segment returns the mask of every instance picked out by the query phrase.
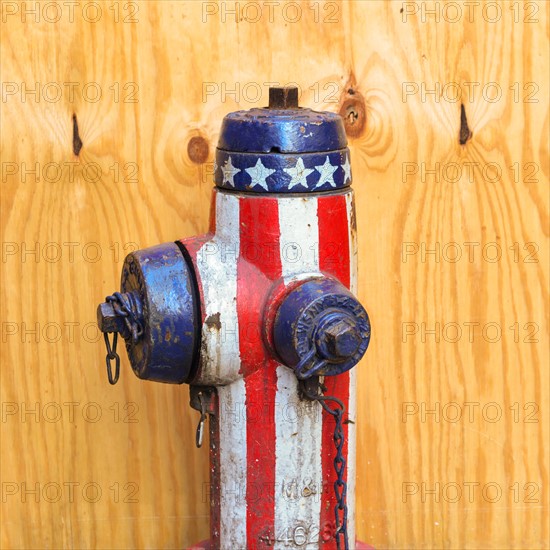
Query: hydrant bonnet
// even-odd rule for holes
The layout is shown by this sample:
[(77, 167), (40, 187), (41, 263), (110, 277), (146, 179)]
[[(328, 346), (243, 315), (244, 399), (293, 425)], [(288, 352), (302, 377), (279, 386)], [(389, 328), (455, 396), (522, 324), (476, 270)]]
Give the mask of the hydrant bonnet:
[[(319, 112), (306, 108), (299, 108), (297, 102), (297, 89), (271, 88), (269, 107), (235, 112), (226, 115), (223, 121), (214, 166), (214, 178), (217, 186), (226, 189), (262, 193), (295, 193), (327, 191), (348, 187), (351, 183), (351, 171), (345, 131), (342, 119), (339, 115), (328, 112)], [(288, 96), (284, 98), (277, 96), (287, 89)]]

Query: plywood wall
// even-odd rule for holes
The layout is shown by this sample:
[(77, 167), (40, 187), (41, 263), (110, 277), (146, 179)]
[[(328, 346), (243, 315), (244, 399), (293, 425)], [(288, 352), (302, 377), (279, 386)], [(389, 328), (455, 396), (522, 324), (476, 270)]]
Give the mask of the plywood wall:
[(377, 548), (548, 548), (548, 432), (548, 131), (548, 3), (544, 2), (239, 2), (216, 2), (172, 2), (2, 2), (1, 70), (2, 88), (2, 268), (1, 463), (2, 497), (1, 542), (3, 548), (182, 548), (208, 535), (207, 454), (193, 445), (197, 413), (188, 407), (188, 388), (142, 382), (133, 375), (124, 356), (121, 380), (114, 388), (107, 384), (102, 340), (94, 326), (96, 304), (117, 288), (123, 259), (130, 250), (206, 231), (213, 156), (222, 116), (235, 109), (266, 105), (268, 82), (299, 83), (302, 105), (345, 113), (351, 146), (360, 246), (360, 297), (371, 315), (374, 337), (359, 370), (358, 469), (358, 535)]

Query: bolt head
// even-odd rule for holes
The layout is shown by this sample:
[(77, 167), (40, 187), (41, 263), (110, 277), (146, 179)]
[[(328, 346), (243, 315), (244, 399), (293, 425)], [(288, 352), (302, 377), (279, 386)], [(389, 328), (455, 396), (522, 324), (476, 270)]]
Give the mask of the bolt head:
[(327, 349), (335, 358), (347, 358), (352, 356), (357, 350), (361, 342), (361, 336), (358, 330), (350, 321), (344, 320), (338, 320), (326, 328), (324, 335)]
[(123, 329), (124, 321), (122, 317), (116, 315), (113, 307), (109, 302), (100, 303), (97, 309), (97, 320), (99, 329), (104, 333), (121, 332)]

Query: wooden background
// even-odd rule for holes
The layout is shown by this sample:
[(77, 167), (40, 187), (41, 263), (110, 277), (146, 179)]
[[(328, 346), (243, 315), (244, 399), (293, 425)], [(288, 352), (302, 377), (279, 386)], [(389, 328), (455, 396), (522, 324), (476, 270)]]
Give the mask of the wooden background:
[[(360, 248), (360, 297), (371, 315), (374, 338), (359, 368), (358, 467), (358, 535), (377, 548), (548, 548), (549, 405), (548, 350), (548, 81), (548, 2), (494, 2), (468, 8), (464, 3), (432, 3), (366, 1), (281, 3), (241, 2), (236, 23), (233, 2), (86, 2), (71, 8), (61, 2), (40, 3), (37, 13), (24, 15), (35, 3), (2, 2), (2, 264), (1, 469), (2, 491), (1, 543), (3, 548), (182, 548), (208, 536), (207, 452), (193, 446), (197, 414), (188, 407), (188, 388), (142, 382), (132, 374), (124, 353), (120, 384), (111, 388), (106, 379), (103, 342), (94, 326), (96, 304), (117, 288), (125, 252), (206, 231), (214, 149), (223, 115), (235, 109), (266, 105), (268, 82), (300, 84), (302, 105), (347, 113), (357, 207)], [(73, 113), (82, 145), (73, 143)], [(461, 102), (467, 117), (461, 131)]]

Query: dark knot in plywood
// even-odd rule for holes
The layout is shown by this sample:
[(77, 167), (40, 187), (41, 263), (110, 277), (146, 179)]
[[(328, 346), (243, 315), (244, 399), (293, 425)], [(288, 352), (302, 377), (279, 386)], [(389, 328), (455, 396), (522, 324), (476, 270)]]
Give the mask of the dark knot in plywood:
[(461, 104), (460, 127), (459, 137), (459, 141), (460, 145), (465, 145), (468, 140), (471, 139), (472, 135), (473, 135), (470, 129), (469, 130), (465, 109), (464, 104)]
[(366, 126), (367, 117), (364, 97), (358, 90), (352, 87), (348, 87), (343, 96), (339, 113), (342, 117), (344, 121), (344, 125), (347, 136), (351, 138), (356, 138), (362, 135)]
[(193, 163), (199, 164), (203, 164), (208, 159), (209, 151), (209, 146), (208, 142), (204, 137), (200, 136), (195, 136), (190, 139), (188, 143), (187, 150), (188, 155), (190, 159)]
[(73, 136), (72, 140), (73, 152), (75, 156), (78, 156), (83, 145), (83, 143), (79, 135), (78, 124), (76, 114), (73, 113), (72, 117), (73, 129)]

